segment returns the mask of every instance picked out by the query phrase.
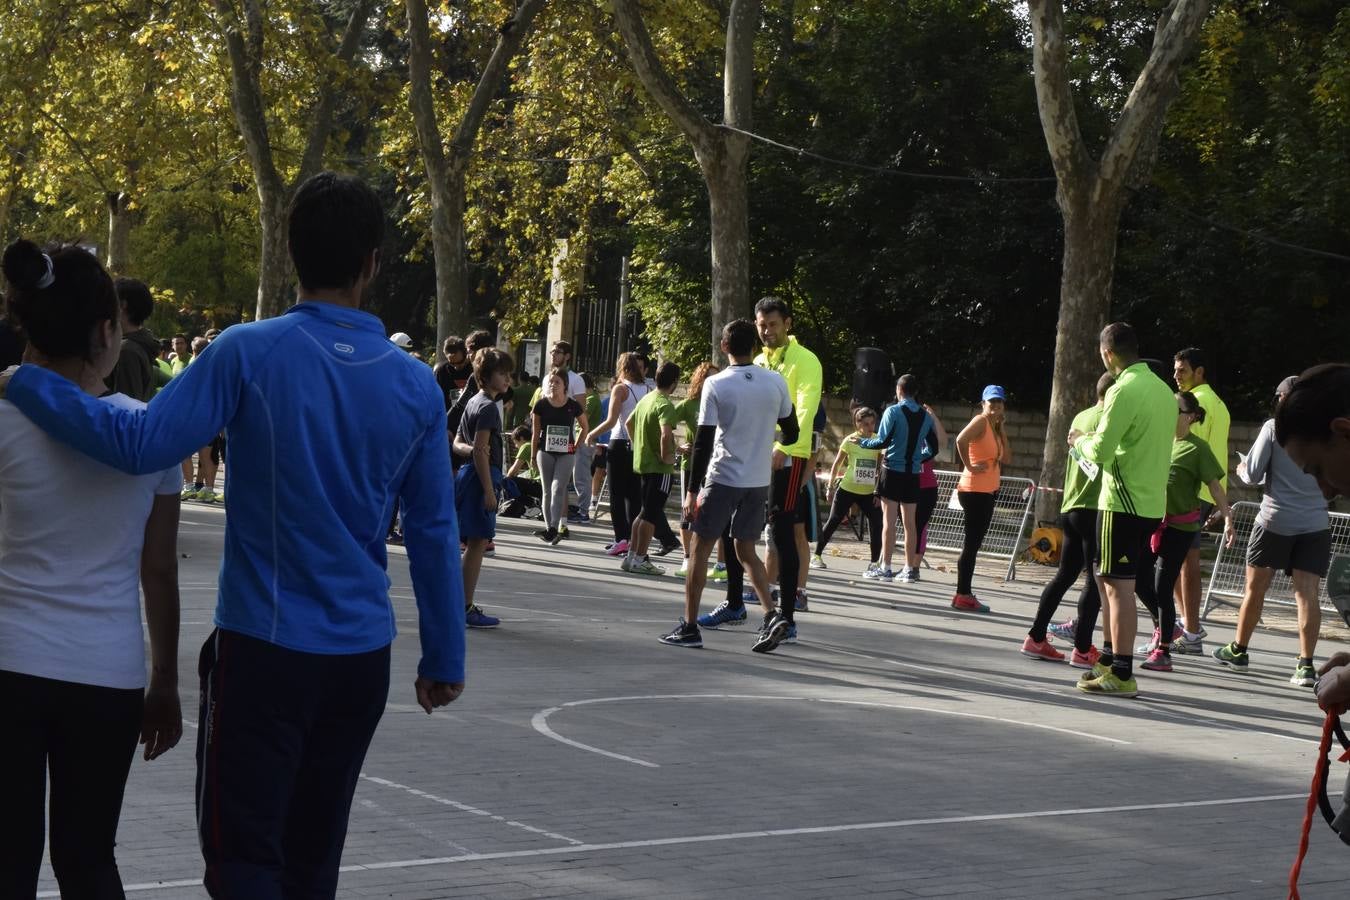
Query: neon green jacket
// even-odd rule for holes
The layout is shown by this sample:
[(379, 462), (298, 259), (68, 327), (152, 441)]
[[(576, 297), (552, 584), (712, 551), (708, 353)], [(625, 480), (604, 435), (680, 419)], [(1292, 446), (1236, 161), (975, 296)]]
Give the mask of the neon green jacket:
[(813, 423), (822, 398), (823, 372), (819, 359), (815, 354), (798, 343), (795, 336), (790, 336), (785, 346), (772, 351), (766, 348), (753, 360), (755, 364), (779, 373), (786, 380), (800, 430), (798, 440), (789, 446), (775, 443), (774, 448), (791, 457), (808, 458), (812, 455)]
[[(1208, 383), (1194, 386), (1191, 391), (1207, 414), (1204, 423), (1193, 423), (1191, 433), (1203, 440), (1213, 452), (1225, 474), (1220, 480), (1226, 491), (1228, 487), (1228, 448), (1231, 416), (1227, 407), (1214, 391)], [(1214, 500), (1207, 486), (1202, 484), (1199, 497), (1202, 501), (1213, 504)]]
[(1141, 361), (1123, 370), (1106, 395), (1097, 431), (1080, 438), (1074, 445), (1083, 456), (1102, 467), (1102, 484), (1099, 508), (1152, 519), (1162, 519), (1166, 508), (1166, 494), (1177, 419), (1177, 406), (1172, 390)]

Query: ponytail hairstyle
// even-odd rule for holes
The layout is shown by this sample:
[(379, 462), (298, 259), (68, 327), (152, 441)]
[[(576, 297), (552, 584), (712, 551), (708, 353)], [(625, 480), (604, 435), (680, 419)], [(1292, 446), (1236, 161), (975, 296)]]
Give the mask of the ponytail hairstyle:
[(20, 239), (6, 247), (0, 267), (10, 287), (8, 302), (10, 312), (34, 347), (49, 358), (79, 358), (93, 363), (94, 353), (92, 334), (102, 323), (110, 321), (116, 326), (120, 322), (121, 306), (112, 280), (94, 254), (74, 245), (52, 245), (45, 252), (30, 240)]
[(854, 409), (852, 415), (855, 428), (860, 428), (862, 419), (870, 417), (875, 421), (878, 417), (876, 412), (872, 407), (861, 405)]
[(617, 361), (615, 379), (617, 381), (627, 381), (637, 384), (642, 383), (645, 378), (645, 367), (641, 355), (635, 352), (629, 351), (620, 354)]
[(1206, 412), (1192, 392), (1186, 391), (1176, 394), (1179, 412), (1193, 416), (1197, 424), (1205, 422)]

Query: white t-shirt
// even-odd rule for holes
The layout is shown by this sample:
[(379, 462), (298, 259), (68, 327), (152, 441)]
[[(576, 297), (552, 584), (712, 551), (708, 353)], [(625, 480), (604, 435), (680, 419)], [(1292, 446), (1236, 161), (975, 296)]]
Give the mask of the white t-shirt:
[(626, 380), (621, 383), (627, 388), (627, 395), (620, 407), (620, 415), (610, 434), (610, 441), (629, 441), (630, 437), (626, 428), (626, 423), (641, 398), (651, 392), (644, 384), (636, 384)]
[(777, 421), (791, 413), (793, 407), (786, 381), (780, 374), (764, 368), (748, 364), (731, 366), (706, 380), (703, 387), (698, 421), (700, 426), (711, 425), (717, 428), (714, 448), (705, 481), (732, 487), (752, 488), (768, 486), (772, 480), (772, 457)]
[[(103, 465), (50, 438), (7, 401), (0, 401), (0, 670), (64, 681), (121, 689), (143, 688), (146, 684), (145, 653), (140, 610), (139, 577), (145, 526), (156, 494), (177, 494), (183, 485), (178, 468), (135, 477)], [(138, 409), (146, 404), (117, 393), (103, 399), (121, 408)]]
[(584, 380), (581, 374), (575, 371), (568, 370), (568, 382), (567, 393), (569, 397), (580, 400), (585, 397), (586, 389)]

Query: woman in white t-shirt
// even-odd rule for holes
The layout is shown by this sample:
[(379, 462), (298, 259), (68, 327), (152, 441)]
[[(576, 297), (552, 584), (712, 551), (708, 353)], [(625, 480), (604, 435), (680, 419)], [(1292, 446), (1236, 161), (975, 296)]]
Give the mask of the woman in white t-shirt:
[(651, 391), (644, 383), (645, 374), (641, 354), (624, 351), (617, 360), (615, 377), (611, 391), (607, 419), (593, 428), (587, 436), (587, 442), (593, 445), (601, 434), (609, 432), (607, 459), (611, 518), (616, 540), (605, 549), (609, 556), (623, 556), (627, 551), (632, 522), (639, 514), (641, 505), (640, 481), (633, 469), (632, 443), (624, 425), (640, 399)]
[[(114, 849), (124, 787), (138, 739), (151, 760), (177, 744), (183, 727), (177, 688), (178, 595), (176, 538), (181, 478), (177, 470), (132, 477), (102, 465), (47, 437), (11, 404), (0, 399), (0, 722), (4, 723), (0, 765), (8, 783), (0, 809), (0, 896), (35, 896), (44, 847), (44, 817), (48, 822), (51, 863), (63, 897), (114, 897), (122, 894)], [(3, 252), (10, 310), (29, 340), (28, 360), (70, 379), (92, 395), (107, 395), (103, 382), (117, 364), (121, 345), (120, 307), (113, 283), (94, 255), (74, 246), (43, 252), (29, 241), (16, 241)], [(147, 690), (139, 589), (144, 589), (152, 668)], [(114, 393), (106, 401), (130, 409), (144, 404)]]

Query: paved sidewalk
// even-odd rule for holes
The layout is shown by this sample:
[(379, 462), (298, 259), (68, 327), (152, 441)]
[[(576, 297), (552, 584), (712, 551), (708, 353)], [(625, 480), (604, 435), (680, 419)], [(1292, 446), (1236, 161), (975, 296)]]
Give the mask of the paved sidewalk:
[[(933, 570), (920, 585), (877, 585), (861, 580), (862, 562), (828, 556), (829, 571), (811, 573), (811, 612), (798, 615), (801, 642), (764, 656), (750, 653), (751, 628), (705, 631), (703, 651), (668, 648), (656, 641), (680, 616), (681, 581), (625, 575), (600, 550), (608, 524), (573, 528), (574, 538), (552, 549), (531, 536), (535, 522), (503, 521), (496, 558), (486, 561), (479, 603), (504, 620), (501, 629), (470, 633), (469, 687), (458, 702), (428, 718), (413, 704), (417, 617), (401, 549), (390, 560), (400, 631), (393, 653), (393, 689), (355, 798), (340, 897), (980, 897), (1283, 898), (1321, 725), (1310, 691), (1286, 684), (1296, 646), (1290, 636), (1261, 633), (1254, 643), (1252, 674), (1236, 677), (1206, 657), (1181, 657), (1173, 674), (1141, 673), (1139, 701), (1085, 698), (1073, 688), (1078, 670), (1023, 658), (1016, 652), (1035, 608), (1036, 583), (999, 584), (982, 572), (975, 589), (994, 611), (984, 616), (950, 610), (953, 575)], [(154, 763), (135, 761), (123, 812), (118, 861), (130, 897), (204, 898), (194, 827), (191, 729), (182, 746)], [(189, 503), (182, 526), (183, 641), (180, 664), (185, 711), (195, 719), (196, 653), (210, 629), (224, 513)], [(1305, 872), (1302, 897), (1344, 899), (1350, 889), (1350, 853), (1318, 819)], [(1231, 626), (1214, 624), (1206, 649), (1231, 638)], [(717, 603), (719, 587), (709, 585), (704, 609)]]

